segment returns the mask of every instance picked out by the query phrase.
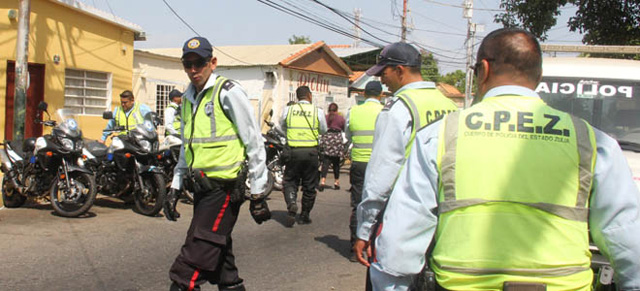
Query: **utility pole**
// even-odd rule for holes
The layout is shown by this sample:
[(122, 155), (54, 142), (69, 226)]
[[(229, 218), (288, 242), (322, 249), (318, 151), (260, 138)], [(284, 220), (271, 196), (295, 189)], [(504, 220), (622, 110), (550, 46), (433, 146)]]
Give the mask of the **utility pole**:
[(356, 48), (360, 46), (359, 45), (361, 41), (360, 36), (361, 38), (360, 31), (360, 25), (361, 13), (361, 9), (357, 8), (354, 8), (355, 24), (354, 28), (356, 37), (354, 41), (354, 45), (352, 45)]
[(464, 8), (463, 13), (463, 18), (466, 18), (468, 21), (468, 28), (466, 41), (467, 47), (466, 73), (465, 100), (464, 108), (470, 107), (471, 101), (471, 93), (473, 86), (473, 71), (471, 67), (473, 59), (473, 43), (475, 32), (475, 26), (472, 22), (473, 10), (473, 0), (465, 0), (463, 4)]
[(19, 142), (20, 145), (24, 140), (26, 105), (26, 94), (28, 87), (28, 53), (29, 43), (28, 38), (30, 26), (30, 0), (20, 0), (19, 7), (19, 13), (17, 39), (16, 53), (15, 74), (15, 89), (14, 100), (13, 123), (13, 140)]
[(401, 40), (402, 42), (406, 42), (407, 26), (407, 4), (408, 0), (403, 0), (403, 11), (401, 27)]

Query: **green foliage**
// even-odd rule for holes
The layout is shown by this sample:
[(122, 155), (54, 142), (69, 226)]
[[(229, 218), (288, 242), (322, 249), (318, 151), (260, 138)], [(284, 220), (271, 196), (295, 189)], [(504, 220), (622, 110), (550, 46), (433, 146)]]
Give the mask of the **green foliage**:
[(465, 93), (466, 79), (466, 74), (464, 71), (460, 70), (456, 70), (456, 71), (448, 73), (440, 78), (440, 82), (448, 84), (453, 86), (457, 88), (461, 93)]
[(312, 43), (309, 37), (310, 36), (300, 36), (294, 35), (288, 40), (289, 42), (289, 44), (310, 44)]
[(421, 74), (424, 80), (428, 81), (439, 82), (440, 76), (437, 62), (431, 53), (423, 51), (421, 52), (422, 56), (422, 61)]

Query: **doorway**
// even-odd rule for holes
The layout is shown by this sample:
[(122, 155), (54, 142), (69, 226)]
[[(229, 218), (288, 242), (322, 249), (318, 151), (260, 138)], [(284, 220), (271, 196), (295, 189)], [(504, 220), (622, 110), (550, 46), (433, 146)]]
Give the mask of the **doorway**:
[[(24, 138), (35, 137), (41, 136), (43, 131), (42, 125), (33, 121), (38, 117), (37, 106), (40, 102), (44, 100), (44, 88), (45, 64), (36, 64), (28, 63), (29, 81), (29, 86), (26, 93), (25, 131)], [(7, 61), (7, 78), (6, 82), (7, 86), (5, 105), (5, 126), (4, 130), (5, 134), (4, 139), (10, 141), (13, 137), (14, 97), (15, 93), (15, 61)]]

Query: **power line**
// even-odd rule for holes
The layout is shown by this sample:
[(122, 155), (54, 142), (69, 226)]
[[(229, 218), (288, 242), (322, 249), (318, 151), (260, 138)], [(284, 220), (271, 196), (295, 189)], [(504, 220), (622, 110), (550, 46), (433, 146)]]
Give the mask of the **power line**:
[[(458, 8), (464, 9), (466, 7), (459, 5), (450, 4), (446, 3), (443, 3), (431, 0), (423, 0), (423, 1), (431, 3), (442, 6)], [(480, 8), (474, 8), (474, 10), (485, 11), (501, 12), (505, 12), (505, 10), (501, 9)]]

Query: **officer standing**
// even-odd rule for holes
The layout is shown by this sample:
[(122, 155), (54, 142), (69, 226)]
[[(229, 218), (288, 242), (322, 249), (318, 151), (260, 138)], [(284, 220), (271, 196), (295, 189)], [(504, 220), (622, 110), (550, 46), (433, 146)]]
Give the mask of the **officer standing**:
[(138, 124), (142, 124), (144, 122), (144, 118), (147, 113), (151, 112), (151, 109), (145, 104), (136, 102), (133, 93), (129, 90), (125, 90), (120, 95), (120, 102), (121, 106), (116, 107), (113, 113), (114, 119), (109, 120), (106, 127), (103, 131), (103, 134), (99, 142), (104, 143), (107, 137), (112, 134), (112, 130), (117, 127), (122, 127), (128, 130), (134, 129)]
[(312, 99), (312, 94), (308, 86), (299, 86), (296, 91), (298, 102), (286, 107), (283, 113), (280, 124), (282, 129), (286, 132), (288, 146), (292, 149), (287, 161), (284, 176), (284, 197), (287, 204), (289, 226), (293, 226), (298, 209), (296, 201), (298, 188), (301, 184), (303, 195), (301, 201), (302, 207), (299, 218), (298, 224), (311, 224), (310, 213), (316, 200), (316, 188), (319, 177), (318, 168), (319, 164), (318, 157), (318, 136), (326, 132), (327, 128), (324, 111), (311, 103)]
[(395, 180), (409, 152), (416, 131), (446, 114), (457, 110), (457, 106), (436, 88), (435, 83), (423, 81), (421, 73), (422, 57), (418, 50), (410, 44), (399, 42), (388, 45), (384, 48), (378, 58), (378, 63), (367, 71), (368, 75), (380, 76), (382, 83), (386, 85), (394, 95), (381, 111), (376, 122), (372, 154), (366, 170), (362, 199), (357, 211), (358, 228), (357, 233), (358, 238), (354, 246), (354, 252), (361, 263), (368, 266), (368, 262), (362, 256), (363, 250), (367, 249), (374, 231), (373, 227), (391, 192)]
[(351, 205), (352, 209), (349, 226), (351, 235), (350, 239), (351, 251), (350, 261), (357, 262), (357, 258), (353, 250), (357, 238), (356, 233), (357, 224), (356, 211), (359, 204), (362, 198), (362, 188), (364, 183), (366, 167), (371, 155), (373, 143), (373, 137), (376, 120), (383, 106), (380, 102), (382, 95), (382, 84), (378, 81), (371, 81), (366, 84), (364, 93), (366, 98), (363, 104), (351, 108), (347, 114), (345, 132), (347, 139), (352, 142), (351, 156), (350, 179)]
[(174, 88), (169, 94), (170, 103), (167, 106), (164, 111), (164, 120), (165, 136), (172, 135), (180, 136), (181, 115), (180, 108), (182, 97), (182, 92)]
[(199, 290), (199, 286), (207, 282), (218, 285), (219, 290), (245, 290), (243, 280), (239, 277), (232, 248), (232, 231), (237, 219), (240, 207), (245, 198), (245, 159), (248, 158), (248, 176), (251, 183), (251, 214), (258, 224), (270, 219), (270, 213), (262, 196), (267, 179), (264, 148), (259, 128), (254, 116), (253, 109), (246, 94), (239, 84), (213, 72), (217, 65), (217, 59), (212, 56), (212, 47), (206, 38), (194, 37), (185, 42), (183, 48), (182, 63), (191, 83), (183, 95), (182, 122), (183, 143), (170, 192), (163, 207), (166, 218), (174, 221), (180, 216), (175, 208), (183, 174), (188, 176), (194, 188), (194, 208), (192, 221), (185, 241), (169, 272), (172, 283), (170, 290)]
[[(471, 108), (451, 114), (418, 132), (412, 151), (391, 195), (384, 215), (382, 231), (376, 241), (377, 262), (371, 266), (371, 277), (376, 290), (406, 290), (426, 262), (435, 273), (438, 287), (451, 290), (499, 290), (508, 286), (520, 290), (591, 290), (593, 275), (590, 265), (589, 236), (610, 261), (616, 272), (615, 282), (619, 290), (636, 290), (640, 284), (640, 195), (619, 145), (615, 140), (581, 119), (548, 106), (534, 91), (542, 76), (542, 59), (540, 45), (532, 34), (520, 29), (499, 29), (486, 36), (478, 50), (476, 69), (479, 101)], [(425, 254), (430, 245), (435, 245), (427, 258)], [(537, 289), (518, 289), (526, 286)]]

